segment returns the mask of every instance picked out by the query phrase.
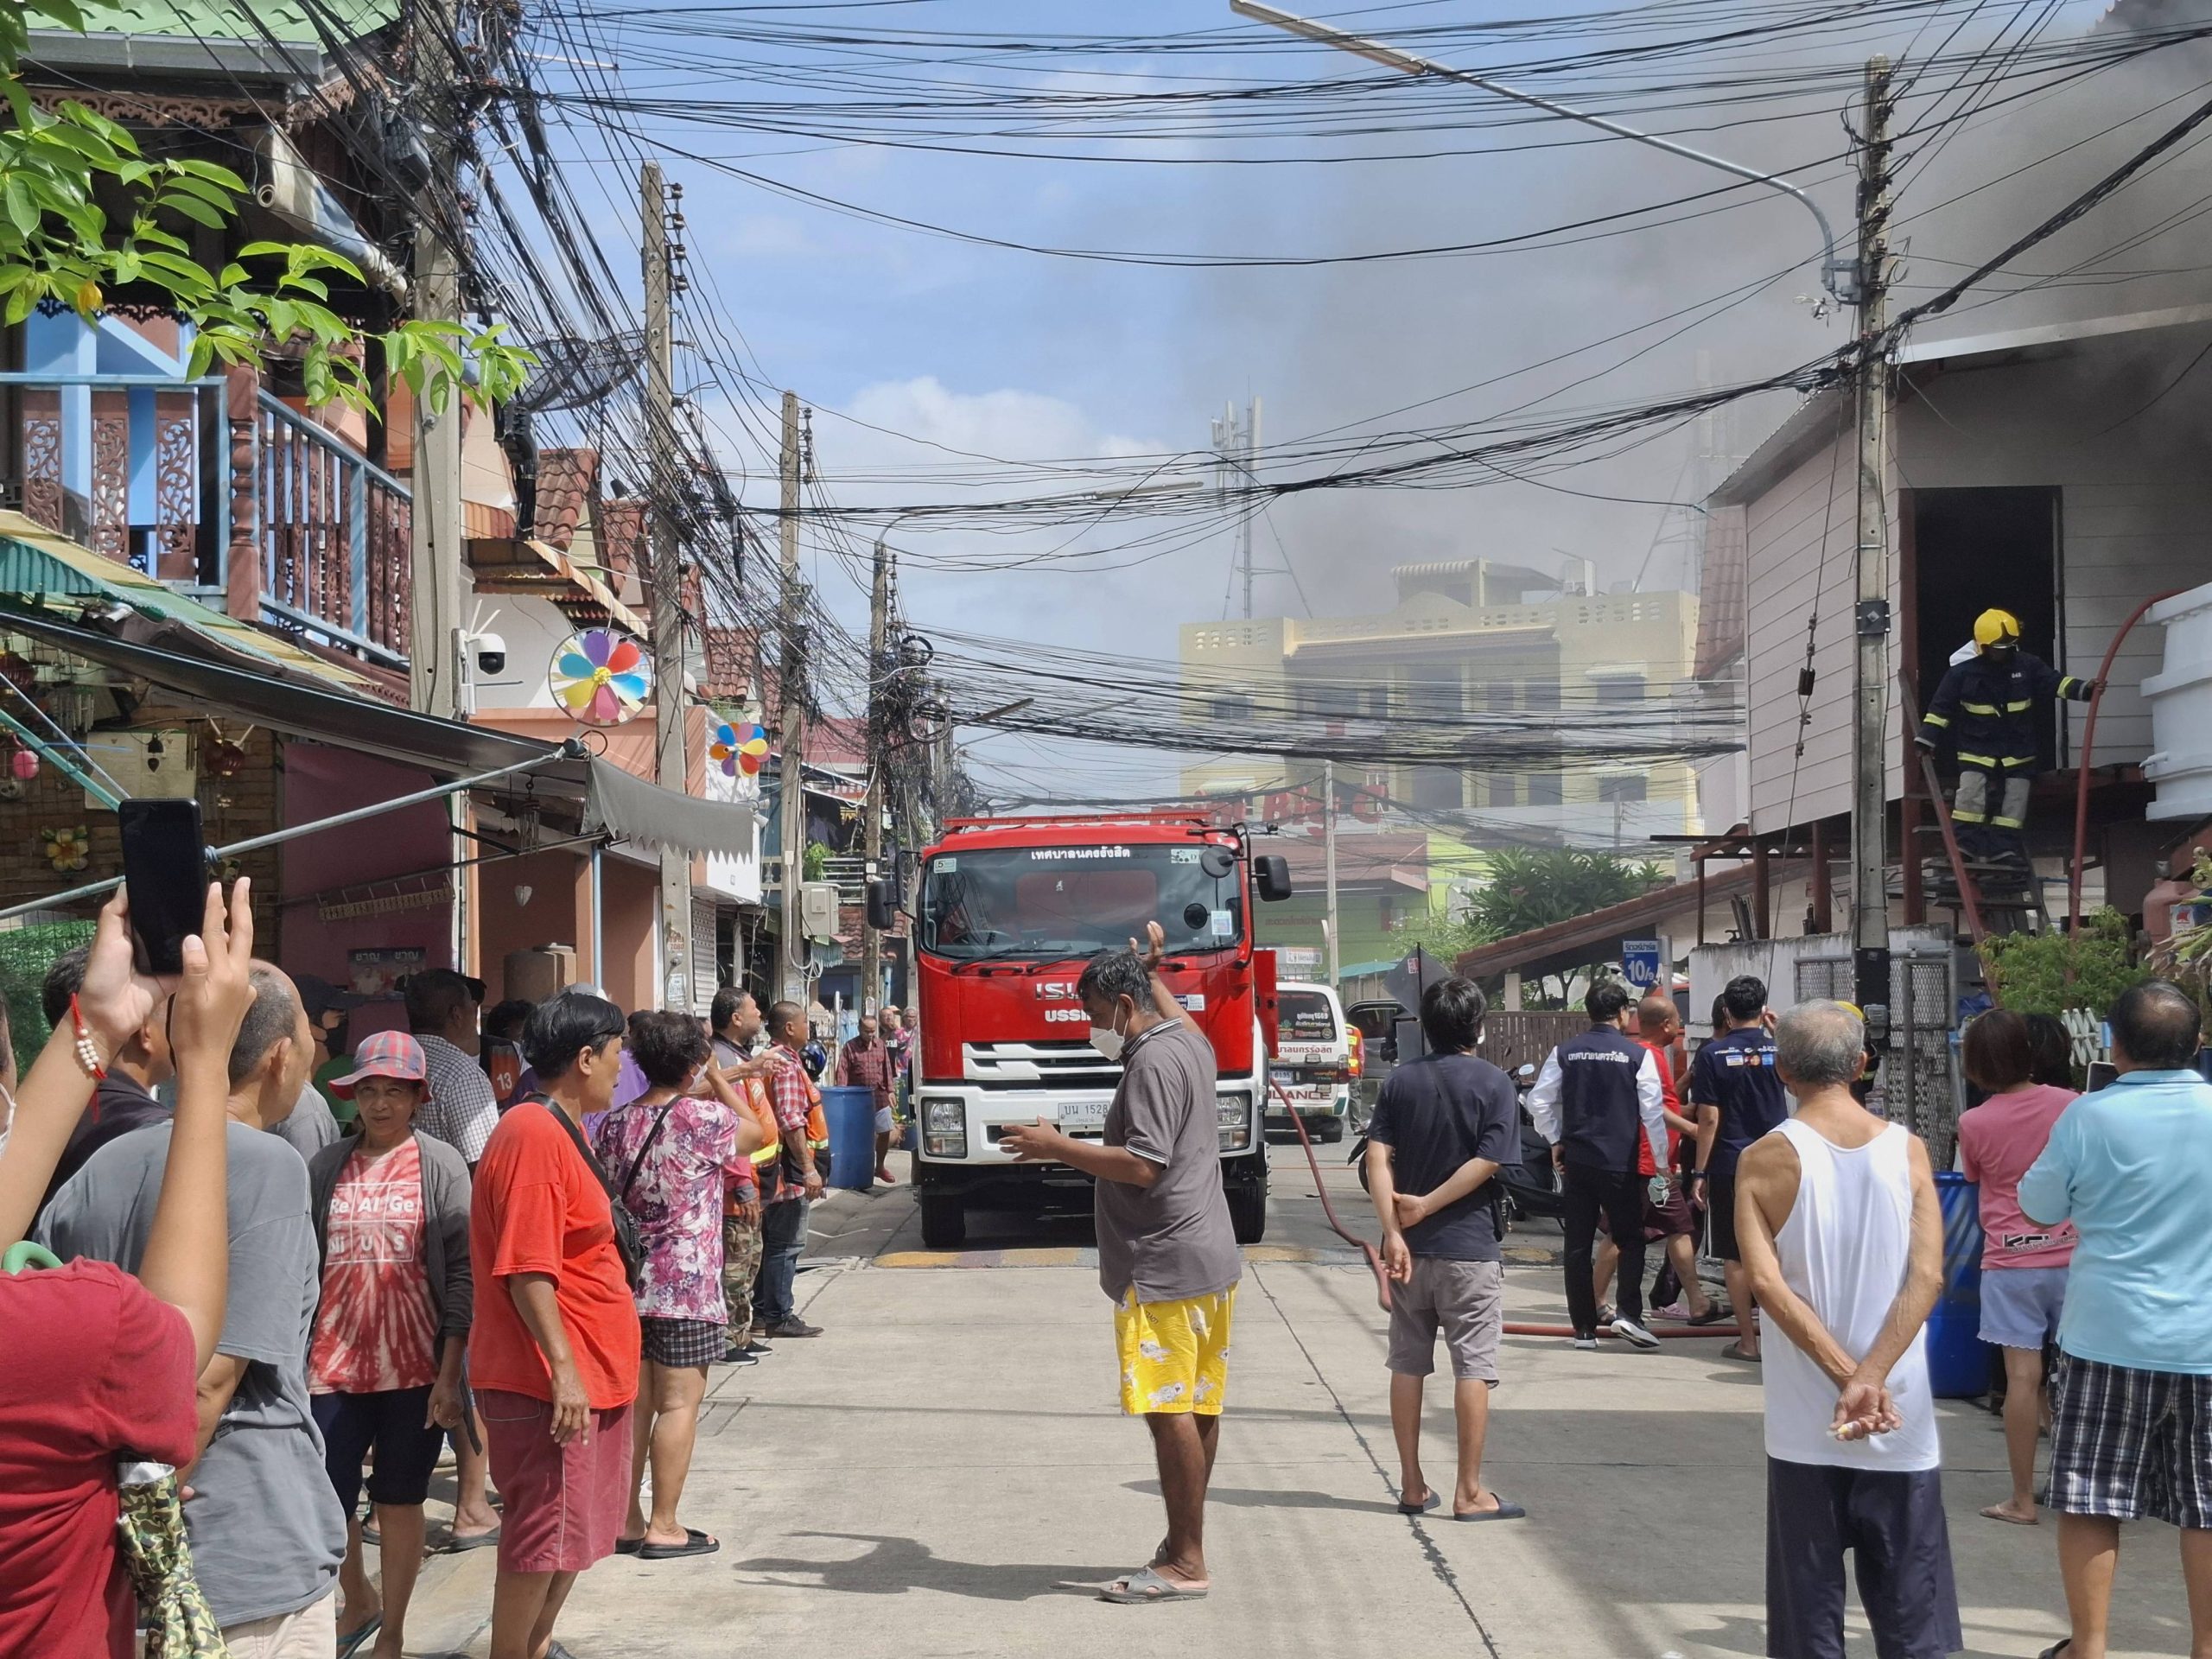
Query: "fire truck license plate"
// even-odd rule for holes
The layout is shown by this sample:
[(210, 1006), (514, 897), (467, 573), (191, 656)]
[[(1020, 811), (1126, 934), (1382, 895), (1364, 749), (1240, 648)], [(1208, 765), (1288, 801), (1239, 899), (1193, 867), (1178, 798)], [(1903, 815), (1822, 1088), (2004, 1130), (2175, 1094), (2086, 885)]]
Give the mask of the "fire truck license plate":
[(1106, 1108), (1105, 1103), (1063, 1103), (1058, 1109), (1058, 1126), (1065, 1132), (1102, 1131)]

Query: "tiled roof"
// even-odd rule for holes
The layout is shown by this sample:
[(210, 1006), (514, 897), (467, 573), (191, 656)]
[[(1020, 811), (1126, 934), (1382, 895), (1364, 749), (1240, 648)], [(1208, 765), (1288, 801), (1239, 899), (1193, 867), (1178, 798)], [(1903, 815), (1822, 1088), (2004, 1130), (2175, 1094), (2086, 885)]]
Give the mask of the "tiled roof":
[(757, 639), (750, 630), (721, 624), (708, 623), (703, 631), (706, 677), (702, 690), (710, 700), (735, 700), (748, 696), (755, 683), (758, 652)]
[(601, 566), (619, 578), (637, 576), (643, 567), (645, 550), (645, 501), (633, 499), (603, 500), (599, 506), (599, 542)]
[(570, 550), (573, 537), (596, 487), (599, 461), (597, 450), (588, 448), (553, 448), (542, 450), (538, 455), (533, 537), (564, 552)]
[[(250, 8), (236, 0), (80, 0), (89, 34), (262, 41), (271, 36), (281, 41), (321, 46), (321, 37), (308, 8), (295, 0), (257, 0)], [(320, 0), (315, 9), (332, 20), (342, 34), (356, 39), (398, 21), (402, 10), (400, 0)]]

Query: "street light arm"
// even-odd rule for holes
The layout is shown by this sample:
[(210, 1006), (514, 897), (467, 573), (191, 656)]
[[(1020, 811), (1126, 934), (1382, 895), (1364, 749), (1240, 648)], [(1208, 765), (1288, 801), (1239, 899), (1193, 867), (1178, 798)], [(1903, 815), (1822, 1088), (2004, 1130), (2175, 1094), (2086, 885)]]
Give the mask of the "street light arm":
[(1826, 214), (1807, 192), (1782, 175), (1764, 172), (1469, 72), (1448, 67), (1376, 41), (1346, 33), (1326, 24), (1287, 13), (1256, 0), (1230, 0), (1232, 12), (1407, 73), (1456, 81), (1732, 175), (1745, 181), (1769, 186), (1799, 201), (1815, 218), (1824, 242), (1822, 284), (1840, 303), (1853, 303), (1853, 298), (1840, 283), (1853, 270), (1838, 254), (1834, 234)]

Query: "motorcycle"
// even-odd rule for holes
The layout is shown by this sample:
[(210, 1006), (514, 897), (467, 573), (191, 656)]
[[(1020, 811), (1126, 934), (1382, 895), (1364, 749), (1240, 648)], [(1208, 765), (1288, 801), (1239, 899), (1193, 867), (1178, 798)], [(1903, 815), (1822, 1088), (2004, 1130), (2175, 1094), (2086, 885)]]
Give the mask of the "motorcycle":
[(1564, 1212), (1560, 1174), (1553, 1161), (1552, 1146), (1535, 1128), (1526, 1099), (1537, 1077), (1535, 1065), (1523, 1063), (1516, 1072), (1515, 1084), (1519, 1107), (1521, 1160), (1502, 1166), (1497, 1178), (1503, 1189), (1503, 1200), (1509, 1222), (1535, 1217), (1559, 1218)]

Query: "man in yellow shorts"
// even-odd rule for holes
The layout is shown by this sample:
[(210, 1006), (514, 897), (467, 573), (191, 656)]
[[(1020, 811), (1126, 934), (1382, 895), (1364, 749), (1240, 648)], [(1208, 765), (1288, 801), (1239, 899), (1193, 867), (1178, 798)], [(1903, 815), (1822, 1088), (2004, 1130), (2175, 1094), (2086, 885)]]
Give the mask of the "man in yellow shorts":
[(1098, 1144), (1071, 1139), (1048, 1123), (1006, 1130), (1001, 1141), (1020, 1161), (1057, 1161), (1094, 1176), (1101, 1287), (1115, 1304), (1122, 1408), (1150, 1427), (1168, 1517), (1168, 1535), (1150, 1564), (1106, 1586), (1103, 1599), (1129, 1605), (1202, 1598), (1211, 1591), (1203, 1545), (1205, 1507), (1224, 1397), (1235, 1294), (1242, 1267), (1220, 1178), (1215, 1060), (1211, 1046), (1156, 977), (1162, 932), (1154, 924), (1144, 955), (1133, 948), (1103, 952), (1086, 965), (1077, 988), (1092, 1022), (1091, 1042), (1124, 1068)]

